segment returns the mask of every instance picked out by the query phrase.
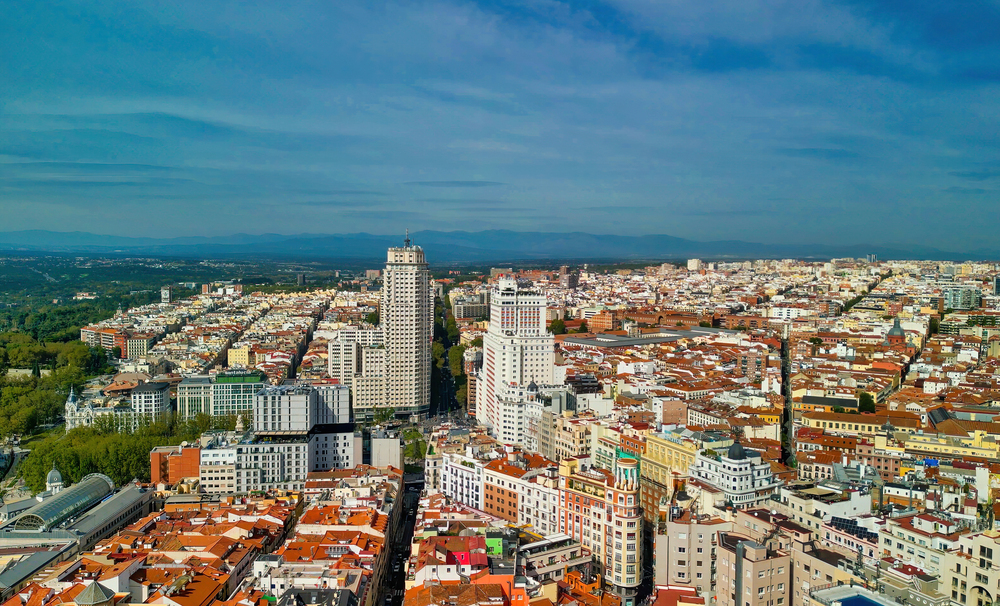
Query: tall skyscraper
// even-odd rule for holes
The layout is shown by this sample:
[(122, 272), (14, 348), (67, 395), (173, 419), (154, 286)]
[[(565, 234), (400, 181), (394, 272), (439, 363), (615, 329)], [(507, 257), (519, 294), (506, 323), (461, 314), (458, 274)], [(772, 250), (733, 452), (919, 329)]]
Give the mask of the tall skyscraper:
[[(501, 277), (490, 294), (490, 317), (488, 331), (483, 343), (483, 364), (477, 388), (476, 418), (479, 422), (489, 427), (498, 437), (503, 438), (502, 421), (504, 414), (510, 416), (513, 399), (520, 399), (517, 388), (529, 388), (533, 382), (537, 385), (551, 385), (553, 381), (554, 361), (554, 337), (546, 330), (546, 313), (547, 301), (544, 294), (532, 289), (528, 283), (519, 283), (511, 277)], [(518, 434), (515, 419), (514, 435)], [(519, 419), (523, 415), (514, 415)]]
[(402, 248), (389, 248), (383, 280), (380, 314), (380, 322), (384, 335), (386, 380), (385, 405), (393, 407), (397, 415), (426, 414), (430, 407), (431, 347), (433, 337), (434, 305), (429, 269), (422, 248), (411, 244), (408, 235)]

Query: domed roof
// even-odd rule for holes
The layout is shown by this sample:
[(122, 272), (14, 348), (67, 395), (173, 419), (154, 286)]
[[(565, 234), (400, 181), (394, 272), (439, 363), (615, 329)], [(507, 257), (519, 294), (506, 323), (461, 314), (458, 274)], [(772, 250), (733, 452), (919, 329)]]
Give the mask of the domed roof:
[(97, 581), (93, 581), (76, 597), (75, 601), (78, 606), (94, 606), (109, 603), (114, 598), (115, 594), (112, 590), (104, 586)]
[(888, 337), (892, 336), (903, 337), (905, 338), (905, 333), (900, 324), (899, 318), (895, 318), (894, 321), (893, 327), (888, 331), (887, 336)]
[(743, 460), (747, 458), (746, 452), (742, 446), (739, 442), (734, 442), (729, 448), (727, 456), (730, 460)]
[(48, 474), (46, 478), (46, 485), (63, 485), (63, 479), (60, 472), (56, 468), (54, 463), (53, 467)]

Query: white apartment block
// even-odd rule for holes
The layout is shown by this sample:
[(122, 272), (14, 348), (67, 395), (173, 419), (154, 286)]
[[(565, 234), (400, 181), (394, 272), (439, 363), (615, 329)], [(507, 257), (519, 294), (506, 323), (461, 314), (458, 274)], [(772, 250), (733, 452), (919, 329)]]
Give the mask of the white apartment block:
[(396, 415), (427, 414), (430, 406), (431, 348), (433, 336), (434, 302), (429, 270), (423, 250), (418, 246), (411, 246), (408, 236), (402, 248), (389, 248), (381, 293), (380, 320), (386, 350), (386, 385), (384, 405), (394, 408)]
[(353, 422), (351, 404), (350, 390), (346, 385), (321, 383), (312, 385), (317, 394), (317, 398), (314, 421), (314, 425), (341, 424)]
[(558, 485), (559, 476), (555, 469), (549, 469), (527, 480), (519, 500), (518, 525), (530, 525), (539, 533), (545, 535), (558, 533), (558, 513), (560, 492)]
[(482, 510), (484, 501), (484, 462), (462, 453), (443, 453), (441, 457), (440, 489), (441, 493), (459, 502), (474, 508)]
[(815, 538), (820, 538), (824, 521), (828, 521), (833, 517), (852, 519), (860, 515), (871, 513), (871, 494), (852, 488), (847, 488), (836, 482), (820, 483), (813, 487), (806, 489), (782, 486), (779, 491), (780, 505), (777, 510), (787, 515), (793, 521), (810, 530)]
[(333, 384), (317, 385), (268, 386), (260, 390), (255, 399), (254, 408), (254, 429), (258, 432), (308, 432), (318, 425), (345, 424), (350, 423), (350, 402), (349, 389), (345, 386)]
[(168, 414), (171, 410), (170, 401), (169, 384), (164, 382), (148, 382), (139, 385), (132, 390), (131, 397), (131, 402), (134, 413), (152, 422), (160, 419)]
[(739, 509), (751, 508), (765, 503), (780, 484), (772, 475), (770, 464), (762, 460), (760, 454), (752, 451), (746, 451), (738, 442), (730, 446), (727, 452), (713, 454), (707, 451), (698, 452), (695, 464), (691, 470), (692, 476), (699, 479), (724, 492), (727, 500)]
[(902, 562), (920, 568), (929, 574), (934, 575), (947, 572), (943, 565), (946, 561), (945, 553), (959, 546), (963, 532), (968, 532), (945, 512), (926, 511), (918, 514), (889, 519), (880, 531), (880, 545), (882, 555), (895, 557)]
[(269, 386), (262, 389), (256, 396), (254, 406), (254, 429), (259, 432), (308, 432), (311, 428), (310, 412), (316, 407), (317, 393), (309, 386)]
[[(545, 295), (511, 278), (501, 277), (491, 292), (489, 329), (484, 339), (483, 366), (478, 384), (476, 414), (478, 422), (490, 428), (492, 434), (505, 442), (509, 437), (523, 440), (524, 422), (523, 408), (515, 415), (510, 397), (501, 406), (500, 397), (503, 389), (553, 384), (554, 370), (554, 338), (546, 329), (546, 314), (547, 300)], [(500, 436), (504, 430), (509, 436)]]
[(328, 370), (330, 377), (349, 387), (353, 387), (354, 378), (359, 374), (365, 372), (362, 362), (362, 348), (380, 346), (384, 344), (384, 336), (382, 330), (375, 328), (364, 328), (357, 326), (346, 326), (336, 331), (335, 336), (330, 339), (328, 347)]
[(209, 493), (242, 493), (273, 489), (304, 490), (307, 474), (311, 472), (354, 468), (361, 460), (361, 438), (355, 435), (352, 428), (344, 427), (328, 433), (316, 433), (277, 437), (269, 436), (266, 442), (259, 441), (260, 437), (241, 443), (221, 443), (201, 450), (199, 476), (202, 489)]

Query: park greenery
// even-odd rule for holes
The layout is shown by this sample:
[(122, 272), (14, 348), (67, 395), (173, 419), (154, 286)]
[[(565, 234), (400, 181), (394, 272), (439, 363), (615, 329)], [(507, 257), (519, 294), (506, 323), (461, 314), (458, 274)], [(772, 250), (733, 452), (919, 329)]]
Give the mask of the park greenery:
[[(31, 434), (39, 425), (55, 423), (62, 416), (65, 401), (71, 388), (81, 389), (89, 377), (110, 371), (106, 353), (99, 348), (92, 348), (80, 341), (42, 343), (23, 333), (0, 333), (0, 437)], [(19, 369), (31, 372), (13, 373), (9, 369)]]
[(196, 441), (202, 433), (212, 430), (233, 430), (237, 421), (236, 416), (214, 418), (206, 414), (200, 414), (190, 420), (181, 423), (173, 416), (161, 421), (141, 426), (135, 432), (117, 433), (110, 423), (98, 423), (91, 427), (80, 427), (64, 433), (61, 427), (30, 443), (31, 453), (20, 465), (19, 472), (29, 488), (35, 492), (44, 491), (46, 474), (54, 466), (59, 470), (67, 484), (77, 482), (89, 473), (101, 473), (107, 475), (119, 486), (134, 479), (148, 482), (150, 478), (150, 451), (158, 446), (179, 444), (184, 441)]

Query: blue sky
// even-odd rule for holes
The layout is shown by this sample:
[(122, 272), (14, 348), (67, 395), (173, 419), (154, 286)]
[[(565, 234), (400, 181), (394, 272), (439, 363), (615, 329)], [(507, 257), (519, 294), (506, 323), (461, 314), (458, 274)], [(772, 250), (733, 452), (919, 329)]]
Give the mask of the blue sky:
[(662, 0), (498, 2), (311, 2), (119, 1), (55, 2), (0, 2), (0, 207), (4, 230), (49, 229), (150, 236), (219, 235), (238, 232), (389, 233), (420, 229), (502, 229), (607, 233), (664, 233), (690, 238), (802, 243), (913, 242), (958, 251), (996, 242), (1000, 181), (1000, 6), (996, 2), (768, 0)]

